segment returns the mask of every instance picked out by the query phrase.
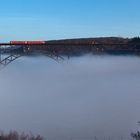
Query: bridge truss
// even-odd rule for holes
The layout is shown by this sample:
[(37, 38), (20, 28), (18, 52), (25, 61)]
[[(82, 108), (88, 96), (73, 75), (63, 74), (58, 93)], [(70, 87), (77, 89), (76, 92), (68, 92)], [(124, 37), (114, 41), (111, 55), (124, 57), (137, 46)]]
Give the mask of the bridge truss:
[(62, 59), (64, 58), (59, 55), (53, 52), (45, 51), (40, 50), (42, 51), (37, 50), (36, 52), (36, 49), (32, 49), (32, 47), (30, 46), (19, 46), (13, 47), (15, 46), (4, 47), (0, 45), (0, 70), (7, 66), (8, 65), (22, 56), (28, 55), (32, 52), (35, 52), (40, 53), (58, 62), (60, 60), (64, 60)]
[(0, 65), (2, 66), (6, 66), (12, 62), (13, 61), (19, 58), (20, 57), (22, 56), (19, 54), (12, 54), (6, 57), (7, 58), (2, 59), (0, 55)]

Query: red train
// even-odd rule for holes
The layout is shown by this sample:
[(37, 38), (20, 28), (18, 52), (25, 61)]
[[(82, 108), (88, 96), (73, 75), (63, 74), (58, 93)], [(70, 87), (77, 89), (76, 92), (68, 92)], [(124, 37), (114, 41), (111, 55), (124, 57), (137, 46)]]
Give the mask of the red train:
[(10, 44), (13, 45), (41, 45), (46, 44), (46, 41), (10, 41)]

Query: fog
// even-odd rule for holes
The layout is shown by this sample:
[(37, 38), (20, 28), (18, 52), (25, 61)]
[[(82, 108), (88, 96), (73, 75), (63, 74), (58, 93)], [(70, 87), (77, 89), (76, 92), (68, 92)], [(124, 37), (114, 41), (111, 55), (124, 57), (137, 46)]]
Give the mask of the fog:
[(12, 63), (0, 71), (0, 129), (5, 131), (16, 130), (20, 132), (31, 132), (35, 134), (40, 134), (49, 139), (63, 139), (67, 140), (74, 139), (94, 139), (96, 137), (100, 139), (110, 138), (115, 139), (127, 138), (133, 130), (137, 129), (137, 122), (140, 121), (140, 57), (136, 56), (123, 56), (91, 55), (86, 55), (86, 56), (67, 58), (58, 62), (55, 61), (47, 57), (22, 57)]

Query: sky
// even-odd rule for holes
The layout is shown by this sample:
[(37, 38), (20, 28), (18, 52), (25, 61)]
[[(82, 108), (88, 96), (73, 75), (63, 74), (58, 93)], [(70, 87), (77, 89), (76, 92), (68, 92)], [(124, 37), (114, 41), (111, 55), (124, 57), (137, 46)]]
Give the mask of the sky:
[(0, 0), (0, 41), (19, 40), (45, 40), (56, 39), (71, 38), (92, 37), (107, 36), (130, 37), (139, 36), (140, 30), (139, 32), (140, 26), (140, 0)]

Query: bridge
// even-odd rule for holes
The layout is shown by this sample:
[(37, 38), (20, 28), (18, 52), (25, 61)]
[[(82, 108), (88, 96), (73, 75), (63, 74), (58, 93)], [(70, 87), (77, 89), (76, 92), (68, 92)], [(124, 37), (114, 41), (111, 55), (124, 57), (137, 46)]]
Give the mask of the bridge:
[[(119, 48), (120, 46), (122, 49), (129, 45), (130, 44), (124, 43), (100, 43), (92, 41), (93, 42), (67, 42), (63, 41), (59, 40), (61, 41), (12, 41), (5, 43), (0, 43), (0, 51), (3, 52), (16, 51), (27, 52), (35, 50), (49, 51), (54, 52), (57, 50), (57, 53), (60, 50), (61, 51), (65, 50), (64, 49), (68, 51), (69, 50), (70, 52), (71, 47), (69, 46), (89, 46), (94, 49), (96, 50), (100, 49), (104, 49), (106, 46), (110, 46), (110, 49), (112, 46), (114, 50), (114, 46), (116, 47), (115, 49)], [(136, 46), (136, 44), (131, 44), (131, 46)], [(59, 46), (57, 49), (56, 46)], [(4, 48), (2, 47), (3, 45), (4, 47)], [(68, 47), (63, 47), (66, 46)], [(58, 49), (59, 47), (59, 50)]]
[[(69, 43), (60, 43), (62, 42), (58, 43), (47, 42), (41, 43), (23, 43), (17, 42), (19, 43), (0, 43), (0, 46), (35, 46), (50, 45), (96, 45), (94, 46), (106, 45), (104, 46), (108, 45), (111, 46), (109, 45), (114, 46), (124, 46), (129, 44), (123, 43), (94, 43), (90, 42), (80, 43), (71, 43), (73, 42)], [(137, 45), (135, 44), (130, 44), (133, 45)], [(140, 45), (139, 43), (138, 45)]]
[[(29, 53), (34, 51), (35, 49), (40, 48), (40, 50), (47, 45), (45, 44), (47, 43), (40, 41), (27, 41), (29, 42), (22, 41), (18, 42), (20, 41), (12, 41), (8, 43), (0, 43), (0, 70), (9, 64), (22, 56), (26, 55), (28, 54), (29, 56)], [(45, 55), (46, 55), (51, 58), (55, 60), (56, 61), (60, 60), (58, 59), (63, 59), (63, 58), (59, 56), (54, 53), (51, 52), (51, 53), (47, 51), (45, 51)]]
[[(34, 52), (35, 51), (40, 52), (47, 55), (47, 56), (52, 58), (57, 61), (59, 58), (64, 59), (61, 57), (59, 57), (63, 54), (68, 54), (69, 56), (69, 53), (72, 54), (79, 52), (80, 54), (81, 50), (84, 52), (88, 51), (93, 52), (118, 52), (129, 52), (127, 53), (136, 52), (140, 52), (140, 44), (136, 44), (118, 43), (106, 43), (88, 42), (78, 42), (80, 43), (75, 42), (71, 42), (57, 41), (58, 42), (52, 41), (9, 41), (11, 42), (4, 43), (0, 43), (0, 66), (6, 66), (15, 60), (24, 55), (29, 55), (30, 52)], [(6, 54), (7, 54), (5, 58), (2, 58), (2, 55)]]

